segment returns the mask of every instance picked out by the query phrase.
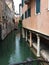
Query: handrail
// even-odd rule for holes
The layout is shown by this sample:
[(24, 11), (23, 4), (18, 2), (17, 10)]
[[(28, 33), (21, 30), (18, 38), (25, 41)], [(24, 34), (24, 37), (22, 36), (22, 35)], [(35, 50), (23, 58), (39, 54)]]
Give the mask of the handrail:
[[(41, 60), (41, 59), (32, 59), (32, 60), (27, 60), (23, 62), (17, 63), (16, 64), (11, 64), (11, 65), (30, 65), (30, 64), (32, 65), (31, 63), (37, 61), (37, 64), (36, 65), (42, 65), (42, 64), (39, 63), (47, 63), (49, 65), (49, 61)], [(44, 65), (44, 64), (43, 65)]]

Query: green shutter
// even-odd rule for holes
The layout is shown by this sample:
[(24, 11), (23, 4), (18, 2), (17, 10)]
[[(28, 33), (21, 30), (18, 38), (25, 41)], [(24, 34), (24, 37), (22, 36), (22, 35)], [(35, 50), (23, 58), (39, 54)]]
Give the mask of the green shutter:
[(22, 16), (22, 21), (24, 17), (23, 18), (23, 13)]
[(25, 18), (27, 18), (27, 10), (25, 13)]
[(22, 0), (22, 8), (24, 5), (24, 0)]
[(31, 15), (31, 8), (29, 8), (28, 11), (28, 17), (32, 16)]
[(26, 17), (26, 11), (25, 13), (25, 19)]
[(38, 14), (40, 11), (40, 0), (36, 0), (36, 13)]

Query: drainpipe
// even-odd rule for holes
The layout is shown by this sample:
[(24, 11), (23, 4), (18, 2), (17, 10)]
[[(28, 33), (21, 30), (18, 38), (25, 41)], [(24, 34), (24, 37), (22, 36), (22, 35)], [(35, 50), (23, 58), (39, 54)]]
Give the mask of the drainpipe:
[(38, 34), (37, 35), (37, 57), (40, 57), (40, 38)]
[(30, 47), (32, 47), (32, 34), (30, 30)]
[(26, 42), (27, 40), (27, 29), (26, 31)]

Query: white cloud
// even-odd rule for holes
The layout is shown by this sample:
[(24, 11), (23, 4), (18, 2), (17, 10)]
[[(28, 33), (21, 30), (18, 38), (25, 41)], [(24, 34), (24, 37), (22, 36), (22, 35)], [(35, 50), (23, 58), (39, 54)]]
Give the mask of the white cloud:
[(21, 0), (14, 0), (15, 10), (15, 12), (19, 13), (19, 5), (21, 2)]

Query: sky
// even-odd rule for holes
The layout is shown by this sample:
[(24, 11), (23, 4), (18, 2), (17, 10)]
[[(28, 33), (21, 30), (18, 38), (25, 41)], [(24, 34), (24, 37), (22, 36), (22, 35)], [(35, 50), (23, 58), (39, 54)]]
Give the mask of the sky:
[(17, 13), (19, 13), (19, 5), (21, 2), (21, 0), (12, 0), (14, 1), (15, 11)]

